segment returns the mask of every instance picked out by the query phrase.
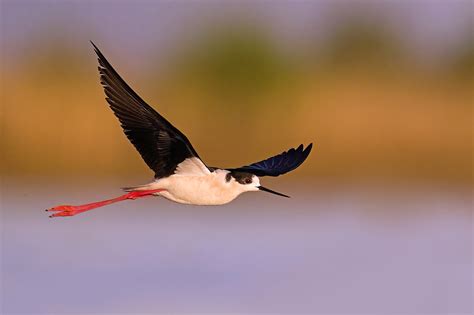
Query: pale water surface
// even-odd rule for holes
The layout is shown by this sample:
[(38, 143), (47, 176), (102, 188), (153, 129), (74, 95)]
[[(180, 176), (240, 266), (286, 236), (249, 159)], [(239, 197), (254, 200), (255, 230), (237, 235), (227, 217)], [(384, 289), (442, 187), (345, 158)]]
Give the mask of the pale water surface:
[(406, 189), (385, 191), (381, 188), (357, 188), (321, 189), (307, 185), (300, 191), (294, 187), (284, 190), (292, 195), (292, 200), (264, 194), (247, 194), (231, 204), (223, 207), (198, 207), (177, 205), (157, 198), (123, 202), (71, 218), (49, 219), (43, 209), (63, 202), (82, 203), (111, 197), (119, 193), (104, 186), (92, 190), (69, 186), (53, 185), (37, 190), (15, 187), (4, 187), (2, 205), (2, 291), (3, 313), (151, 313), (168, 312), (218, 313), (229, 312), (252, 313), (372, 313), (377, 314), (400, 313), (423, 314), (472, 313), (473, 250), (471, 192), (445, 189)]

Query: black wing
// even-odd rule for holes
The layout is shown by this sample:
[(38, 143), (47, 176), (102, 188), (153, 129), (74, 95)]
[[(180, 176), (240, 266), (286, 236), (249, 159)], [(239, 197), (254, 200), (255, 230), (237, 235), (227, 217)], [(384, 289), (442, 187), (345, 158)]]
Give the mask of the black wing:
[(289, 150), (278, 155), (274, 156), (262, 161), (254, 163), (250, 165), (228, 170), (233, 171), (238, 171), (251, 173), (260, 177), (263, 176), (278, 176), (284, 174), (293, 170), (300, 166), (304, 162), (308, 156), (312, 148), (312, 142), (304, 149), (302, 144), (296, 149), (293, 148)]
[(100, 80), (106, 95), (106, 99), (114, 113), (120, 122), (125, 134), (138, 151), (145, 162), (155, 173), (156, 178), (166, 177), (173, 174), (178, 164), (185, 160), (186, 158), (199, 157), (186, 136), (173, 126), (168, 121), (142, 100), (140, 96), (133, 91), (114, 69), (97, 47), (91, 42), (98, 57), (99, 64)]

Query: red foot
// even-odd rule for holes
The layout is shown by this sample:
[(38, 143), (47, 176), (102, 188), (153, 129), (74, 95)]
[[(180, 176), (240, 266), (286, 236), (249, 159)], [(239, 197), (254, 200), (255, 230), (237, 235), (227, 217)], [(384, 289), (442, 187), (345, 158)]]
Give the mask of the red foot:
[(91, 208), (87, 209), (82, 207), (85, 207), (83, 206), (62, 205), (58, 206), (56, 206), (46, 210), (47, 211), (59, 211), (49, 216), (51, 217), (68, 216), (72, 216), (79, 213), (89, 210), (93, 209)]
[(162, 191), (162, 189), (158, 189), (154, 190), (133, 191), (121, 196), (111, 199), (97, 202), (93, 203), (75, 206), (71, 205), (62, 205), (53, 207), (46, 210), (47, 211), (59, 211), (49, 216), (52, 217), (71, 216), (100, 207), (113, 203), (129, 199), (133, 200), (141, 197), (150, 196), (158, 192)]

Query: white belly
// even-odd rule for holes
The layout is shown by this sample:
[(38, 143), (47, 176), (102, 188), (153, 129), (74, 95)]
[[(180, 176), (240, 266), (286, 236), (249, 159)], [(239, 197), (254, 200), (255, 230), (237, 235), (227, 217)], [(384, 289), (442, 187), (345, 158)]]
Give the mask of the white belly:
[(227, 182), (225, 179), (226, 172), (216, 172), (206, 175), (173, 175), (167, 178), (161, 179), (152, 184), (155, 187), (166, 190), (157, 194), (171, 200), (180, 203), (199, 205), (221, 205), (230, 202), (243, 192), (240, 186), (233, 181)]

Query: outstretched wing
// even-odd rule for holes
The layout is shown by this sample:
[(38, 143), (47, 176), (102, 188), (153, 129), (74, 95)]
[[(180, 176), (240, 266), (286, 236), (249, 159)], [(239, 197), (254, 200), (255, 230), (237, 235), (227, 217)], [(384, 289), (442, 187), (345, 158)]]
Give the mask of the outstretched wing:
[(263, 176), (278, 176), (284, 174), (293, 170), (300, 166), (304, 162), (308, 156), (312, 148), (312, 142), (305, 149), (302, 144), (296, 149), (293, 148), (287, 151), (259, 162), (254, 163), (250, 165), (241, 167), (240, 168), (230, 169), (228, 170), (234, 171), (238, 171), (251, 173), (260, 177)]
[(187, 159), (196, 158), (191, 160), (199, 165), (203, 171), (209, 171), (202, 162), (186, 136), (176, 128), (144, 101), (128, 85), (119, 75), (96, 46), (91, 42), (98, 57), (99, 64), (100, 80), (106, 95), (106, 99), (115, 115), (119, 120), (125, 134), (138, 151), (145, 162), (155, 173), (155, 178), (159, 178), (168, 176), (174, 173), (178, 165)]

